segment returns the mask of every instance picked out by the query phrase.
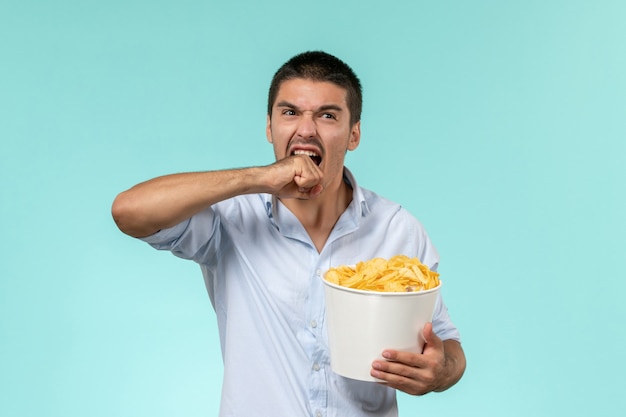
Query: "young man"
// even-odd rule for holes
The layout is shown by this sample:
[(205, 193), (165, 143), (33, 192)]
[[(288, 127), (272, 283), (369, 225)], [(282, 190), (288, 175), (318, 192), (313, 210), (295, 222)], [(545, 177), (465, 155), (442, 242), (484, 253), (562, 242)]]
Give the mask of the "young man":
[(272, 165), (229, 170), (178, 174), (159, 177), (137, 185), (119, 195), (112, 206), (113, 217), (122, 232), (142, 239), (156, 248), (199, 262), (218, 321), (224, 365), (221, 416), (275, 415), (280, 416), (397, 416), (395, 388), (414, 395), (447, 389), (458, 381), (465, 370), (465, 357), (459, 342), (459, 333), (450, 320), (443, 300), (438, 300), (433, 320), (423, 328), (426, 344), (422, 354), (390, 350), (381, 353), (387, 360), (374, 360), (370, 374), (384, 382), (378, 383), (352, 380), (333, 373), (330, 369), (321, 274), (330, 267), (399, 254), (417, 257), (431, 268), (437, 268), (438, 255), (420, 223), (400, 206), (360, 187), (344, 164), (345, 152), (357, 149), (360, 139), (361, 87), (358, 78), (344, 62), (324, 52), (308, 52), (293, 57), (277, 71), (270, 87), (266, 134), (277, 159)]

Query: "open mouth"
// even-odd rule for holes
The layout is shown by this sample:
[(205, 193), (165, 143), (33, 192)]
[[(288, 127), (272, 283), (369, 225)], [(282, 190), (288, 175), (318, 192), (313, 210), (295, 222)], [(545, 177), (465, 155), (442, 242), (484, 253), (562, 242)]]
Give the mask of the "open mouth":
[(291, 154), (294, 155), (304, 155), (308, 156), (312, 159), (315, 164), (319, 166), (322, 160), (321, 156), (316, 153), (311, 151), (301, 150), (296, 150)]

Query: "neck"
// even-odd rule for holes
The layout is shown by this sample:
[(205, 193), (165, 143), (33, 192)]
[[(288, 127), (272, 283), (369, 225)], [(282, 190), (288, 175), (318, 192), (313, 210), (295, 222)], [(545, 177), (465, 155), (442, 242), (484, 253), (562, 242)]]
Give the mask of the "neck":
[(289, 199), (281, 200), (284, 205), (298, 218), (311, 238), (318, 251), (321, 251), (337, 221), (349, 205), (352, 200), (352, 188), (342, 180), (334, 187), (324, 190), (320, 196), (311, 200), (303, 200)]

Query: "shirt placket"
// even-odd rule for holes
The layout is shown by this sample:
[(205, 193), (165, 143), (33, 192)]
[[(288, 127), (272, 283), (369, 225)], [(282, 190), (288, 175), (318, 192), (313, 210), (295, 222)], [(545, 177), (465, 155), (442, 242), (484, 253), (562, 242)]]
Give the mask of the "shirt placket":
[(308, 329), (312, 336), (312, 349), (310, 359), (309, 396), (312, 415), (316, 417), (322, 417), (327, 415), (328, 395), (327, 372), (329, 372), (329, 361), (324, 347), (325, 345), (323, 335), (324, 328), (323, 317), (324, 308), (323, 299), (323, 287), (320, 282), (323, 271), (318, 266), (313, 272), (311, 286), (311, 293), (308, 299), (307, 312), (307, 321)]

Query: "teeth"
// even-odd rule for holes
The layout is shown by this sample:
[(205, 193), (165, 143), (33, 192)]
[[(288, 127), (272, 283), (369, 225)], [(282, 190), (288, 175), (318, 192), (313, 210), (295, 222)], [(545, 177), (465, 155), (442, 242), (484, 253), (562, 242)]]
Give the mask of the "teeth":
[(292, 153), (295, 155), (305, 155), (311, 157), (317, 156), (319, 155), (315, 153), (310, 151), (301, 150), (297, 150)]

